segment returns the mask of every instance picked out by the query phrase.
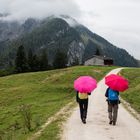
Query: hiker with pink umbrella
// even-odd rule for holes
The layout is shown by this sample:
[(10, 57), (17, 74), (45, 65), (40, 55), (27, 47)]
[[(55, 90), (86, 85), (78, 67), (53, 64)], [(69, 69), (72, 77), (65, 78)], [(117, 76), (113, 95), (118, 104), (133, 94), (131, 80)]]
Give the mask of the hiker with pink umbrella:
[(80, 111), (80, 115), (81, 119), (84, 124), (86, 123), (87, 114), (88, 104), (88, 95), (90, 95), (93, 90), (97, 87), (96, 80), (90, 76), (81, 76), (75, 80), (74, 83), (74, 88), (76, 91), (76, 99), (79, 104)]
[(109, 121), (110, 119), (109, 124), (117, 125), (116, 124), (118, 112), (118, 104), (120, 103), (119, 96), (119, 92), (122, 92), (126, 90), (127, 88), (128, 90), (128, 81), (123, 77), (115, 74), (111, 74), (105, 77), (105, 84), (109, 86), (106, 91), (105, 95), (108, 99), (107, 98), (108, 105)]

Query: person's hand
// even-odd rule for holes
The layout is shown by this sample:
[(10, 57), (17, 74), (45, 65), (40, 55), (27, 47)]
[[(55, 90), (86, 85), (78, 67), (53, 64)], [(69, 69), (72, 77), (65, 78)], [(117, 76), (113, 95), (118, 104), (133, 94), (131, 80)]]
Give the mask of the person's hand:
[(88, 95), (91, 95), (91, 93), (88, 93)]
[(120, 99), (118, 103), (120, 104), (121, 103)]

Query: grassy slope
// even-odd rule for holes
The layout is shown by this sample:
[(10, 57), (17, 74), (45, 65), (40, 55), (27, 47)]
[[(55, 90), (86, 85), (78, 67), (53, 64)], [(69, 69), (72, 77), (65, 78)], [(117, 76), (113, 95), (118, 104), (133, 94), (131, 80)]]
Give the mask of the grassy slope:
[[(73, 87), (73, 80), (82, 75), (90, 75), (94, 77), (98, 80), (102, 78), (109, 70), (113, 69), (113, 67), (94, 67), (92, 66), (88, 67), (80, 66), (78, 67), (74, 67), (65, 69), (42, 72), (30, 73), (20, 74), (3, 77), (0, 78), (0, 136), (4, 139), (24, 140), (25, 139), (32, 133), (33, 133), (37, 130), (39, 126), (38, 124), (43, 124), (47, 119), (58, 111), (69, 102), (73, 100), (75, 100), (75, 95)], [(32, 130), (30, 133), (26, 131), (28, 133), (24, 134), (24, 132), (25, 132), (21, 115), (19, 111), (19, 107), (23, 104), (28, 105), (30, 105), (32, 117)], [(48, 134), (49, 134), (48, 138), (53, 135), (54, 136), (52, 131), (47, 129)], [(18, 124), (18, 128), (15, 129), (16, 124)], [(58, 128), (55, 130), (58, 131)], [(51, 126), (48, 127), (52, 128)]]
[(140, 113), (140, 68), (136, 68), (134, 69), (124, 69), (121, 73), (122, 75), (128, 79), (129, 83), (129, 89), (123, 93), (121, 93), (122, 98), (123, 98), (128, 102), (129, 102), (132, 107), (139, 113)]

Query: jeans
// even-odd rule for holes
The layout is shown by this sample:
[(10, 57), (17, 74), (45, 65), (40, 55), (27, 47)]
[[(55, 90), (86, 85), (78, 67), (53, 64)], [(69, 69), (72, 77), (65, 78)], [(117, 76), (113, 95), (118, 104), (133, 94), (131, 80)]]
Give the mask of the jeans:
[(87, 114), (88, 104), (88, 99), (80, 99), (79, 101), (80, 115), (80, 116), (82, 120), (87, 118)]

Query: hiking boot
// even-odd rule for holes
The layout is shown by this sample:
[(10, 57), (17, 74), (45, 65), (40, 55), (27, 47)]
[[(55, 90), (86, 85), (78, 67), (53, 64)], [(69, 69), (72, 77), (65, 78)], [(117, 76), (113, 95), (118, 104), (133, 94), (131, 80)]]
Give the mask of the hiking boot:
[(113, 125), (116, 125), (116, 122), (113, 121)]
[(113, 121), (110, 121), (109, 124), (111, 125)]
[(85, 125), (86, 123), (86, 119), (84, 118), (83, 117), (82, 121)]

